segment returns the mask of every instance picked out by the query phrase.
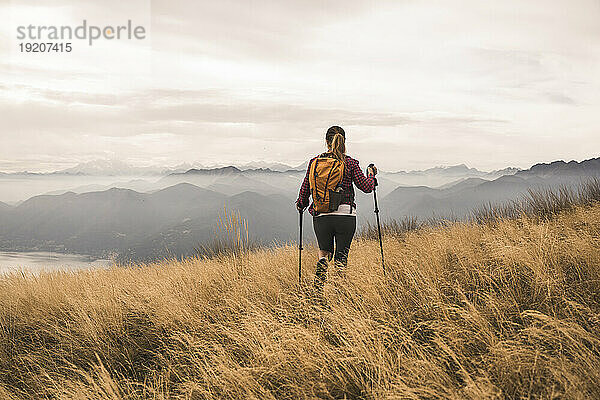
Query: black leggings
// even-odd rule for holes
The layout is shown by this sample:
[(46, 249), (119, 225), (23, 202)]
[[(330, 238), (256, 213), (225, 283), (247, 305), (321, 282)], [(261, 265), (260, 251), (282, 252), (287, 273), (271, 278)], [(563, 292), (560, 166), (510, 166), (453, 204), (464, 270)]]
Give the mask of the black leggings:
[(347, 263), (347, 257), (354, 234), (356, 230), (356, 217), (343, 215), (321, 215), (323, 216), (313, 217), (313, 225), (318, 244), (320, 250), (326, 251), (332, 254), (334, 253), (334, 238), (335, 240), (335, 253), (334, 258), (336, 262), (345, 266)]

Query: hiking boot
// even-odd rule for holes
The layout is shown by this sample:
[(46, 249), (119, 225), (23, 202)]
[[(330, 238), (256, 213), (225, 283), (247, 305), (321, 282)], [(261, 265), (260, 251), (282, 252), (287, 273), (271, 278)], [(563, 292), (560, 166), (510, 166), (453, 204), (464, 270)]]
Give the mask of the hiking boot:
[(334, 262), (336, 276), (340, 277), (341, 278), (346, 278), (346, 273), (347, 261), (345, 258), (344, 260), (336, 259)]
[(345, 279), (346, 277), (346, 266), (344, 263), (337, 261), (335, 261), (334, 266), (335, 276), (341, 279)]
[(322, 258), (317, 262), (314, 282), (315, 294), (318, 296), (323, 297), (323, 290), (324, 286), (327, 276), (327, 272), (328, 266), (326, 258)]

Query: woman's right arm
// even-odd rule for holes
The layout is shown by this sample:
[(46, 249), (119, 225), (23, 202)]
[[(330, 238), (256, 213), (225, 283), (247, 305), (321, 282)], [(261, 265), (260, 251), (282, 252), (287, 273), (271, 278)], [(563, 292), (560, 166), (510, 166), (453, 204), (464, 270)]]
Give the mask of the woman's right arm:
[(310, 189), (309, 176), (310, 166), (309, 162), (307, 169), (307, 171), (299, 192), (299, 196), (296, 202), (296, 205), (299, 210), (304, 210), (309, 205)]

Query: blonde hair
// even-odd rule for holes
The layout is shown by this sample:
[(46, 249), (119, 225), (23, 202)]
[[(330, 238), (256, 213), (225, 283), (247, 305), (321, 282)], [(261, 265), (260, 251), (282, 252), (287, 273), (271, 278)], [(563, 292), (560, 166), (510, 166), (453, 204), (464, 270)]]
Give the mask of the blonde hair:
[(338, 159), (343, 165), (345, 168), (345, 154), (346, 150), (345, 143), (345, 133), (342, 127), (337, 126), (333, 126), (328, 129), (326, 136), (326, 141), (329, 148), (329, 151), (333, 154), (334, 158)]
[(331, 142), (330, 148), (333, 155), (337, 159), (345, 166), (345, 154), (346, 150), (345, 145), (345, 138), (340, 133), (336, 133)]

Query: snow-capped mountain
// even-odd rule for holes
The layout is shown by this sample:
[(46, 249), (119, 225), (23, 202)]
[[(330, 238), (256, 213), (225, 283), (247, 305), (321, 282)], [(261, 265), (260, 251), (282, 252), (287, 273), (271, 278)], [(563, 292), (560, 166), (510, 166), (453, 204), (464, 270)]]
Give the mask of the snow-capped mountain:
[(202, 168), (202, 165), (195, 163), (182, 163), (173, 167), (155, 166), (138, 167), (119, 160), (111, 159), (100, 159), (91, 161), (80, 163), (73, 167), (54, 172), (54, 174), (71, 175), (109, 176), (135, 176), (158, 175), (167, 175), (173, 173), (184, 172), (193, 168)]

